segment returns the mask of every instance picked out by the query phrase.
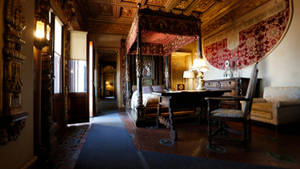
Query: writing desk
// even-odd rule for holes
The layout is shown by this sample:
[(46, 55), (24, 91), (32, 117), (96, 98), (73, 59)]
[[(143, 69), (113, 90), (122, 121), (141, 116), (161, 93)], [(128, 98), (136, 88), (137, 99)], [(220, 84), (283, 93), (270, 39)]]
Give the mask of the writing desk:
[[(173, 112), (176, 111), (191, 110), (191, 109), (195, 110), (197, 106), (201, 108), (201, 112), (199, 113), (203, 113), (206, 108), (206, 103), (204, 99), (206, 97), (216, 97), (221, 96), (226, 92), (231, 92), (231, 90), (223, 89), (208, 89), (206, 90), (189, 90), (175, 91), (153, 92), (153, 94), (160, 96), (159, 99), (159, 104), (157, 112), (157, 124), (161, 123), (170, 128), (170, 138), (172, 142), (176, 141), (177, 140), (177, 136), (176, 127), (174, 121), (174, 116)], [(162, 116), (161, 115), (161, 107), (163, 106), (167, 106), (168, 108), (169, 117), (168, 119)]]

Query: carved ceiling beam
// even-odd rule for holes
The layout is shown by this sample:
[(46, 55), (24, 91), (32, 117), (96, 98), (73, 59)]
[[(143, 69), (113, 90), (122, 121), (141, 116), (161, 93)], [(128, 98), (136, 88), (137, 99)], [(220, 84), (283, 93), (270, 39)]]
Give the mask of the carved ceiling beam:
[(176, 8), (176, 6), (180, 0), (168, 0), (166, 3), (165, 7), (167, 13), (168, 12), (174, 8), (175, 6)]
[(88, 31), (91, 33), (97, 33), (110, 34), (121, 35), (128, 34), (129, 30), (130, 30), (131, 24), (124, 24), (110, 23), (98, 22), (95, 24), (89, 24), (88, 27)]
[(133, 19), (134, 18), (120, 18), (110, 17), (112, 16), (108, 17), (94, 18), (88, 18), (88, 21), (90, 25), (94, 25), (96, 21), (97, 22), (110, 23), (127, 24), (130, 25)]
[(202, 1), (200, 0), (195, 0), (184, 10), (184, 14), (187, 15), (191, 15), (195, 7), (199, 5), (198, 4)]
[(128, 7), (137, 8), (137, 7), (136, 3), (126, 2), (121, 2), (118, 4), (116, 4), (122, 7)]

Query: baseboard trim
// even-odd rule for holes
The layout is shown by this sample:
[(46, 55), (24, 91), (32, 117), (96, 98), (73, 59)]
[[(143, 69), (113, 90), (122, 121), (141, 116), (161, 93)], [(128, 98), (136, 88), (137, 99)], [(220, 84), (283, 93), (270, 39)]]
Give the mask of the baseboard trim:
[(30, 160), (28, 161), (23, 165), (24, 166), (19, 169), (28, 169), (28, 168), (33, 166), (36, 162), (38, 158), (39, 157), (35, 156)]

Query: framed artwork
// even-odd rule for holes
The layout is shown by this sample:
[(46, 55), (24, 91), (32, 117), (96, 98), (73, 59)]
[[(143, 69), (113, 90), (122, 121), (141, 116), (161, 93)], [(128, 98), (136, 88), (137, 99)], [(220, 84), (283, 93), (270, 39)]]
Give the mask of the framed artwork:
[(149, 78), (154, 79), (155, 72), (153, 71), (155, 71), (155, 67), (154, 60), (153, 56), (145, 56), (143, 59), (143, 78)]

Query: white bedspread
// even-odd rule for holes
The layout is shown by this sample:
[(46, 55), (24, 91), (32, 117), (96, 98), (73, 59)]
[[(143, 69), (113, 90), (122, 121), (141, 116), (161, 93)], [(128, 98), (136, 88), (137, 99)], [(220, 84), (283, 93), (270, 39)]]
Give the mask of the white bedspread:
[[(146, 107), (156, 107), (158, 105), (159, 97), (160, 96), (154, 95), (151, 93), (143, 93), (143, 105)], [(131, 103), (131, 108), (134, 109), (137, 107), (137, 99), (138, 91), (135, 91), (132, 96)]]

